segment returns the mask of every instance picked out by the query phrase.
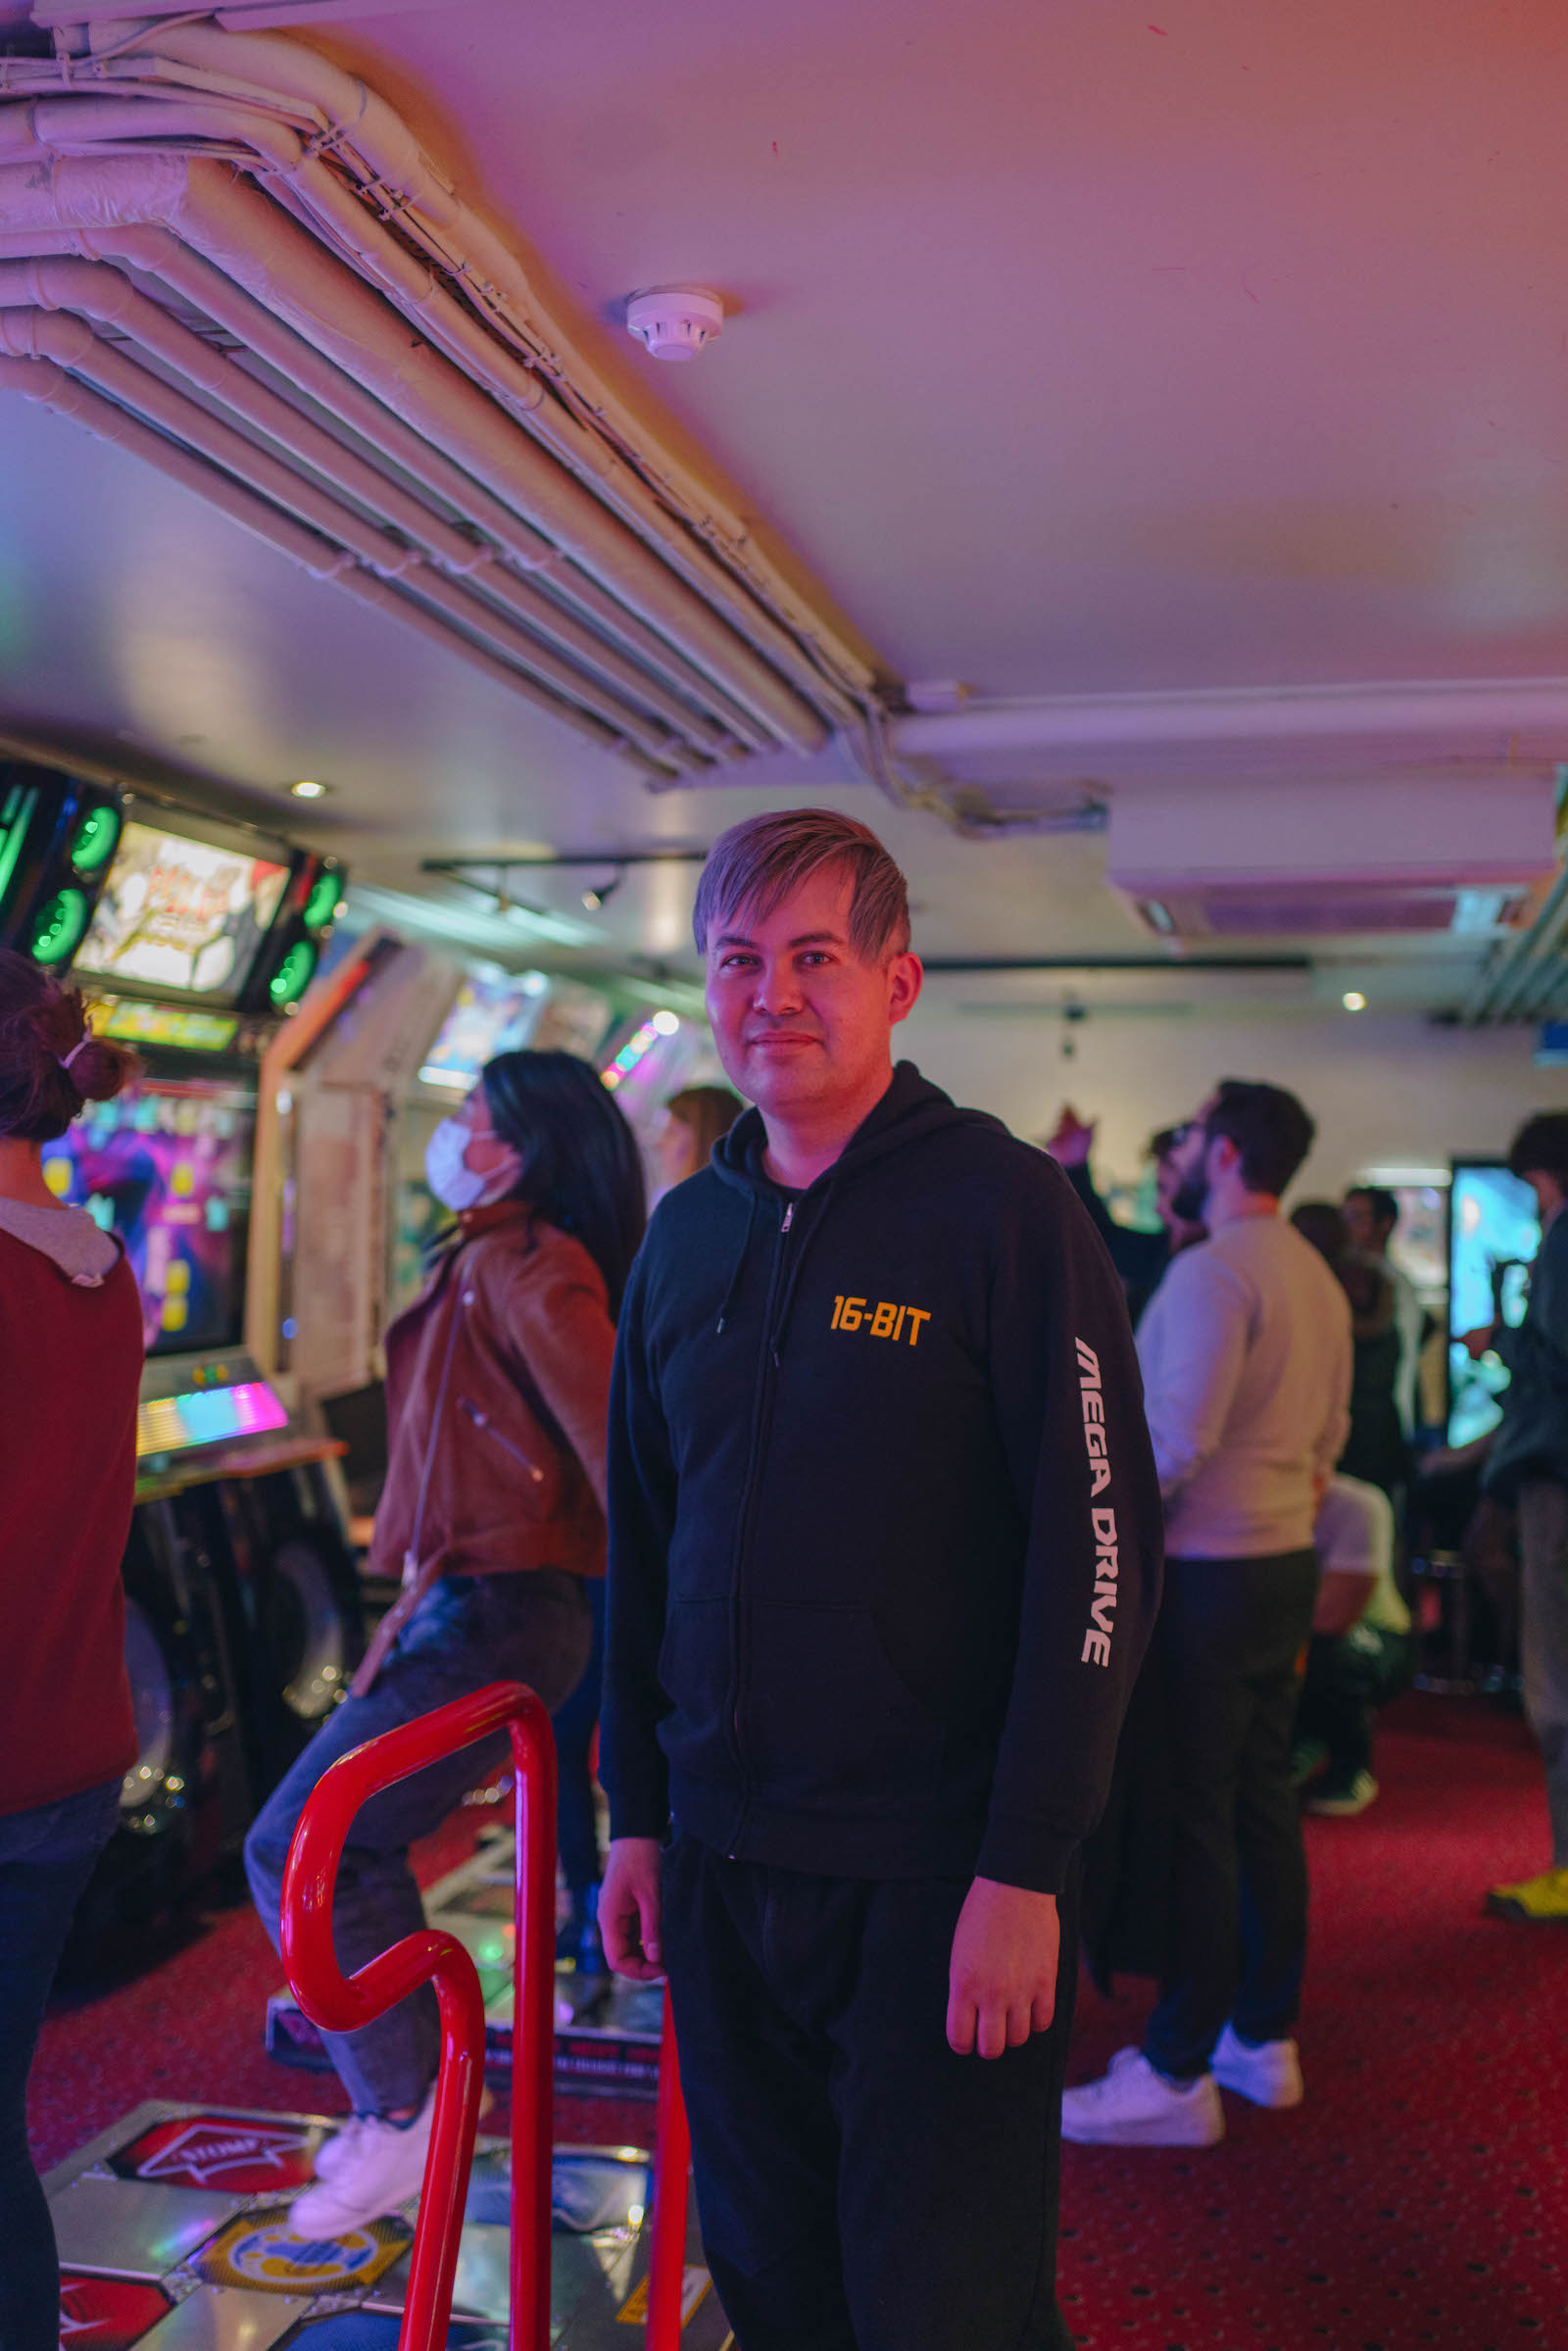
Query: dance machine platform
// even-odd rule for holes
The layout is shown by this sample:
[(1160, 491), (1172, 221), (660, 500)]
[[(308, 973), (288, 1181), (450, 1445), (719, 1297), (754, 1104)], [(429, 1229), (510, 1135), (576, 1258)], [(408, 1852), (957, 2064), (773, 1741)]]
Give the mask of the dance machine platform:
[[(612, 1977), (580, 1977), (565, 1967), (556, 1973), (555, 2083), (562, 2090), (653, 2098), (657, 2095), (663, 1994), (662, 1985), (640, 1986)], [(492, 2087), (507, 2088), (512, 2073), (514, 1839), (509, 1832), (487, 1831), (474, 1857), (428, 1888), (423, 1901), (428, 1925), (452, 1933), (473, 1956), (486, 2003), (485, 2075)], [(266, 2047), (279, 2062), (314, 2073), (331, 2069), (319, 2033), (285, 1989), (268, 2000)]]
[[(339, 2125), (321, 2117), (218, 2110), (155, 2101), (142, 2104), (45, 2179), (62, 2264), (61, 2345), (67, 2351), (396, 2351), (417, 2198), (397, 2214), (336, 2240), (306, 2240), (289, 2229), (288, 2200), (311, 2180), (316, 2149)], [(551, 2343), (562, 2351), (629, 2351), (645, 2314), (651, 2174), (648, 2154), (631, 2148), (570, 2148), (554, 2155)], [(483, 2137), (477, 2144), (459, 2259), (449, 2351), (507, 2351), (509, 2185), (507, 2142)], [(682, 2351), (724, 2351), (733, 2341), (702, 2260), (694, 2211), (688, 2211)]]

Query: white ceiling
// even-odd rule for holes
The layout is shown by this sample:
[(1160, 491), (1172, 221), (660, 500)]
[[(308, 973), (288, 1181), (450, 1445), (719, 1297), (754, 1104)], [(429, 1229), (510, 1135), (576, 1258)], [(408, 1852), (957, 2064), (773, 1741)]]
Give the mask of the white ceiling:
[[(1549, 676), (1568, 670), (1568, 183), (1560, 168), (1568, 27), (1559, 0), (1321, 0), (1293, 11), (1243, 0), (864, 0), (575, 2), (565, 10), (452, 0), (298, 31), (372, 81), (581, 323), (595, 356), (830, 601), (891, 677), (964, 679), (986, 698)], [(880, 822), (908, 864), (933, 954), (1138, 954), (1146, 944), (1102, 880), (1103, 842), (1085, 836), (972, 845), (886, 808), (844, 756), (770, 766), (766, 788), (648, 795), (635, 778), (448, 656), (296, 570), (199, 502), (50, 414), (0, 405), (0, 725), (269, 799), (301, 774), (333, 784), (320, 823), (364, 875), (407, 886), (424, 855), (700, 841), (754, 806), (825, 797)], [(734, 312), (720, 344), (690, 368), (656, 369), (613, 323), (627, 292), (684, 278), (720, 288)], [(575, 903), (579, 876), (539, 880), (536, 895), (615, 950), (679, 955), (689, 880), (670, 867), (628, 880), (594, 924)], [(1451, 1001), (1454, 952), (1425, 944), (1395, 957), (1414, 1001)], [(1264, 788), (1309, 791), (1318, 754), (1305, 742)], [(1172, 789), (1202, 757), (1172, 754)]]

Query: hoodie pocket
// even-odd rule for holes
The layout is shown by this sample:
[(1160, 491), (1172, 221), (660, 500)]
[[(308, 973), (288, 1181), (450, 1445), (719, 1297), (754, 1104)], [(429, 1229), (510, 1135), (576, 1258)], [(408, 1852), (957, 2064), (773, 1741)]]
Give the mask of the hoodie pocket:
[(657, 1668), (658, 1680), (674, 1710), (660, 1723), (659, 1739), (671, 1763), (700, 1777), (722, 1778), (731, 1771), (725, 1716), (730, 1681), (730, 1611), (727, 1596), (705, 1600), (681, 1600), (670, 1594)]
[(753, 1610), (740, 1739), (760, 1801), (785, 1809), (846, 1819), (906, 1819), (926, 1813), (938, 1792), (945, 1740), (944, 1726), (916, 1700), (888, 1658), (870, 1608), (767, 1603)]

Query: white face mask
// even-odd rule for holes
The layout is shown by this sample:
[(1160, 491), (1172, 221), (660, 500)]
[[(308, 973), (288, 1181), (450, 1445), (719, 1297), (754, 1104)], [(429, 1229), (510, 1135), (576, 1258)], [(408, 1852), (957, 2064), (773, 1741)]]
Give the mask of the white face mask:
[(516, 1181), (518, 1170), (516, 1154), (511, 1151), (501, 1166), (488, 1175), (477, 1174), (466, 1165), (465, 1152), (470, 1137), (468, 1129), (454, 1119), (443, 1119), (431, 1133), (425, 1151), (425, 1175), (431, 1191), (441, 1203), (456, 1213), (484, 1203), (488, 1198), (501, 1199)]

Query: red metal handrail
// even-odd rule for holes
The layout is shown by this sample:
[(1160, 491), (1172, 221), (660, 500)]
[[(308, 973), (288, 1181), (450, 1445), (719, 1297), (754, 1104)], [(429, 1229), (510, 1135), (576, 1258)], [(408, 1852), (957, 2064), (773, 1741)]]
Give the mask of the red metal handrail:
[(655, 2181), (650, 2259), (646, 2351), (680, 2351), (690, 2156), (690, 2135), (681, 2088), (672, 2014), (666, 1993), (662, 2044), (656, 2131)]
[(557, 1756), (548, 1714), (533, 1691), (504, 1681), (365, 1742), (329, 1767), (307, 1802), (294, 1835), (282, 1885), (280, 1948), (288, 1980), (303, 2012), (322, 2030), (341, 2033), (362, 2028), (427, 1982), (437, 1990), (442, 2037), (432, 2134), (416, 2231), (399, 2351), (435, 2351), (445, 2343), (483, 2079), (484, 2022), (482, 1993), (471, 1957), (455, 1936), (429, 1929), (406, 1937), (345, 1980), (337, 1964), (332, 1932), (333, 1889), (344, 1845), (354, 1818), (368, 1798), (445, 1755), (505, 1728), (511, 1736), (516, 1789), (516, 1893), (512, 2104), (511, 2351), (549, 2351)]

